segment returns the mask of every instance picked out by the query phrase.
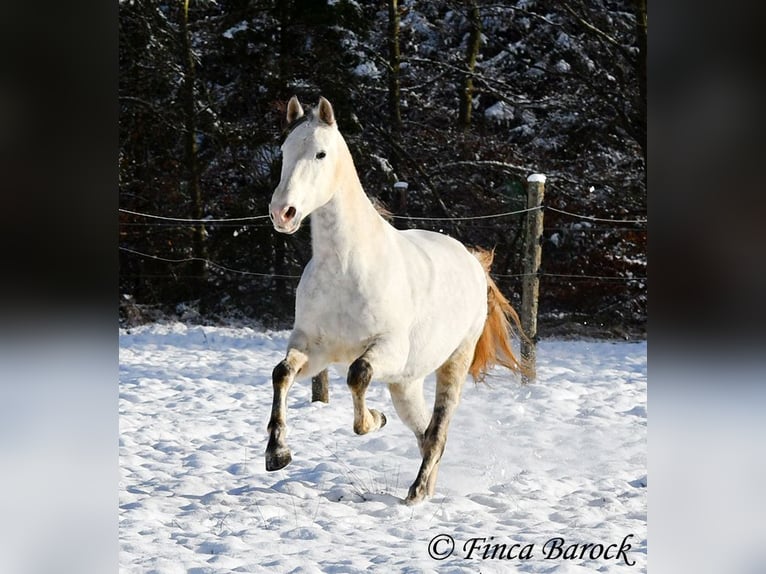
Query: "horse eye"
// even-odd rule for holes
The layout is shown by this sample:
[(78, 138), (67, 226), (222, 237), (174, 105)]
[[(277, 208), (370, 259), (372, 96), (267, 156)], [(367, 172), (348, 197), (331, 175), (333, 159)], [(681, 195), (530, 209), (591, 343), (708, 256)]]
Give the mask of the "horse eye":
[(322, 159), (326, 156), (326, 152), (322, 151), (321, 151), (317, 153), (315, 157), (318, 159)]

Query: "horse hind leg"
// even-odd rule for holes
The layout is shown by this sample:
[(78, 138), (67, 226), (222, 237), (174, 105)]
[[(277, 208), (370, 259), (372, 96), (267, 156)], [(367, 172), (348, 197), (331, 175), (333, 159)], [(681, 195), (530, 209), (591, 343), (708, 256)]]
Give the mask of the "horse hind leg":
[(462, 388), (465, 381), (472, 358), (473, 345), (464, 345), (449, 358), (436, 372), (436, 389), (433, 414), (423, 436), (421, 449), (423, 457), (422, 463), (417, 476), (410, 488), (405, 503), (409, 505), (418, 503), (434, 494), (439, 465), (446, 443), (449, 424), (460, 399)]
[(367, 408), (365, 398), (367, 389), (371, 381), (373, 371), (370, 363), (364, 356), (355, 360), (349, 367), (347, 379), (347, 383), (352, 395), (354, 410), (354, 418), (353, 429), (356, 434), (363, 435), (383, 427), (387, 421), (384, 414), (376, 410)]
[(423, 379), (418, 379), (405, 383), (396, 383), (388, 385), (389, 392), (398, 417), (414, 434), (417, 439), (421, 457), (424, 453), (424, 436), (429, 423), (429, 414), (426, 408), (423, 392)]

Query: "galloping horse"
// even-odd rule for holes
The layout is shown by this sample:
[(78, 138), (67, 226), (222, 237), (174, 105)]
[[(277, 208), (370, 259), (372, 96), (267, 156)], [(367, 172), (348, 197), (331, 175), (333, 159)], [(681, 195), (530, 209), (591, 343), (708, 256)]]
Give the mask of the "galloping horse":
[[(339, 131), (332, 106), (324, 97), (306, 114), (294, 95), (287, 105), (288, 134), (282, 146), (283, 161), (280, 181), (269, 205), (270, 217), (277, 232), (294, 234), (307, 216), (311, 215), (312, 258), (303, 272), (297, 291), (294, 328), (289, 339), (286, 358), (273, 369), (273, 406), (268, 426), (269, 440), (265, 455), (266, 471), (280, 470), (293, 460), (286, 442), (286, 396), (295, 379), (309, 379), (333, 363), (348, 365), (347, 383), (353, 397), (354, 431), (363, 435), (386, 425), (384, 413), (366, 406), (365, 393), (372, 379), (386, 383), (397, 415), (416, 436), (423, 462), (404, 502), (411, 505), (432, 496), (450, 422), (468, 373), (479, 379), (495, 363), (521, 373), (524, 369), (512, 352), (510, 319), (520, 331), (518, 316), (488, 275), (493, 253), (480, 250), (470, 251), (456, 240), (442, 234), (421, 230), (397, 230), (381, 216), (363, 190), (348, 148)], [(436, 388), (433, 412), (428, 413), (423, 393), (424, 377), (436, 371)]]

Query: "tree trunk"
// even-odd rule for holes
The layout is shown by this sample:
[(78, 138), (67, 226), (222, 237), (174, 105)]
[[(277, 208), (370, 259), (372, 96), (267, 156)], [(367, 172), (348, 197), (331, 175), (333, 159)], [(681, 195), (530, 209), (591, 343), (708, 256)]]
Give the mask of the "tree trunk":
[(276, 89), (276, 94), (277, 98), (287, 101), (291, 96), (297, 94), (288, 93), (289, 87), (288, 77), (290, 68), (288, 59), (288, 55), (290, 51), (289, 36), (288, 32), (290, 28), (290, 4), (289, 0), (275, 0), (275, 11), (279, 24), (278, 28), (279, 32), (279, 50), (277, 63), (278, 67), (278, 75)]
[[(399, 15), (398, 0), (389, 0), (388, 7), (389, 14), (388, 27), (389, 65), (389, 104), (390, 128), (393, 139), (398, 142), (401, 129), (400, 94), (400, 83), (399, 79), (400, 65), (400, 51), (399, 36), (400, 20)], [(394, 153), (391, 157), (395, 157)]]
[[(187, 190), (191, 203), (191, 218), (199, 220), (203, 218), (203, 203), (201, 190), (196, 138), (197, 125), (196, 118), (195, 87), (195, 67), (188, 26), (188, 16), (189, 0), (185, 0), (181, 10), (181, 37), (183, 80), (180, 92), (181, 102), (183, 107), (184, 129), (183, 135)], [(206, 234), (204, 224), (196, 223), (193, 228), (192, 235), (192, 254), (195, 259), (191, 263), (193, 279), (191, 283), (192, 297), (197, 298), (201, 297), (205, 281), (207, 256), (205, 241)]]
[(480, 50), (482, 30), (480, 12), (476, 0), (466, 0), (466, 5), (469, 9), (470, 31), (466, 54), (466, 67), (468, 71), (464, 76), (460, 93), (460, 103), (458, 124), (460, 129), (464, 131), (469, 129), (471, 124), (472, 114), (473, 82), (473, 74), (477, 58)]
[(647, 104), (647, 6), (646, 0), (636, 0), (636, 29), (639, 49), (638, 60), (639, 100), (640, 126), (639, 142), (642, 151), (645, 167), (647, 158), (647, 128), (646, 124)]

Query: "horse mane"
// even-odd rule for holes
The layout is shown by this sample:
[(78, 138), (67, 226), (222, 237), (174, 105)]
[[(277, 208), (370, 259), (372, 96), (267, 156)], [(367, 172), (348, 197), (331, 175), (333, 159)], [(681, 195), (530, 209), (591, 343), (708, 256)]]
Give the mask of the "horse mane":
[(499, 289), (489, 273), (494, 256), (494, 250), (489, 251), (479, 248), (472, 248), (471, 252), (477, 259), (485, 271), (487, 280), (487, 300), (488, 308), (486, 321), (482, 332), (476, 346), (472, 363), (468, 370), (476, 382), (482, 382), (488, 371), (497, 364), (501, 365), (519, 374), (530, 376), (532, 371), (515, 356), (512, 346), (512, 340), (514, 336), (529, 341), (523, 330), (517, 313)]
[(368, 196), (370, 201), (379, 215), (388, 222), (391, 222), (393, 218), (393, 213), (391, 212), (383, 201), (376, 197)]

